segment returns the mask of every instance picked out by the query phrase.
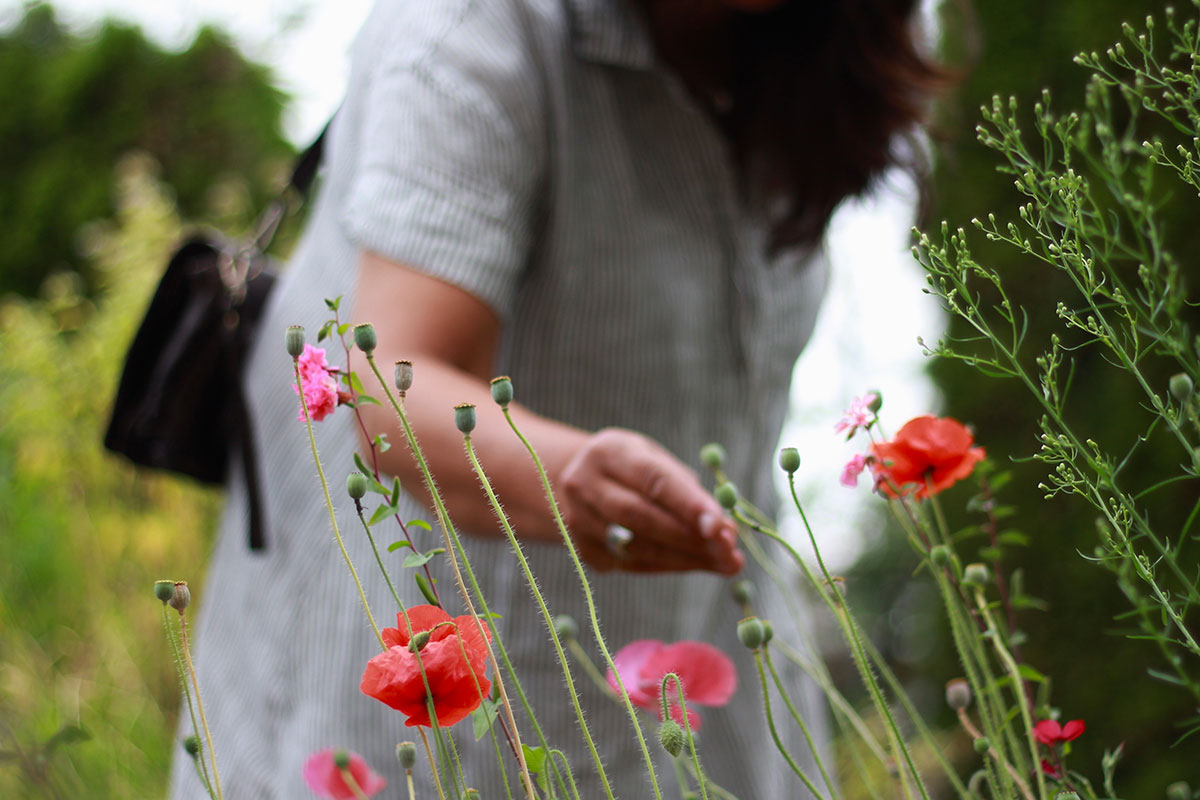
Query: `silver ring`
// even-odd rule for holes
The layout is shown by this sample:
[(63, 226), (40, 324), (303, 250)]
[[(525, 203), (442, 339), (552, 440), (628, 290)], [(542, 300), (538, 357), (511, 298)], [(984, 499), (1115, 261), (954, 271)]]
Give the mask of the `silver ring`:
[(626, 527), (616, 524), (611, 524), (606, 527), (605, 538), (606, 549), (615, 557), (621, 559), (628, 557), (628, 546), (634, 537), (633, 532)]

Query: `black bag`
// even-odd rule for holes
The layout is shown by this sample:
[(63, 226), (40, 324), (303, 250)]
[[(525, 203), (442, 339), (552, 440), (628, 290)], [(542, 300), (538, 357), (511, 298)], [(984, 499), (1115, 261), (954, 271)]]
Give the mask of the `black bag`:
[(290, 205), (286, 192), (304, 199), (319, 165), (325, 131), (298, 159), (287, 190), (261, 214), (253, 237), (242, 244), (213, 231), (191, 235), (173, 254), (127, 354), (104, 443), (109, 450), (127, 456), (133, 463), (188, 475), (207, 484), (224, 485), (233, 453), (239, 453), (245, 477), (250, 520), (249, 544), (252, 549), (263, 549), (266, 529), (255, 448), (243, 384), (244, 359), (276, 277), (264, 252)]

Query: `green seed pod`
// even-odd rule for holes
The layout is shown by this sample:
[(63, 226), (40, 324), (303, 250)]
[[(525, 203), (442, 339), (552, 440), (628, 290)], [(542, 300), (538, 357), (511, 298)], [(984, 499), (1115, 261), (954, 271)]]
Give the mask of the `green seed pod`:
[(882, 394), (879, 390), (871, 390), (868, 394), (874, 395), (874, 399), (868, 405), (868, 409), (873, 413), (878, 414), (882, 406), (883, 401)]
[(367, 493), (369, 486), (368, 478), (360, 472), (355, 471), (348, 475), (346, 481), (346, 489), (349, 496), (353, 499), (361, 499)]
[(481, 794), (477, 789), (468, 787), (465, 791), (464, 796), (465, 800), (480, 800)]
[(969, 684), (964, 678), (955, 678), (947, 683), (945, 689), (945, 697), (947, 705), (952, 709), (956, 711), (968, 707), (972, 700), (972, 692)]
[(506, 407), (513, 401), (513, 387), (511, 379), (507, 376), (500, 376), (493, 379), (490, 384), (492, 397), (495, 402), (502, 407)]
[(671, 719), (668, 719), (661, 724), (659, 730), (659, 740), (664, 749), (673, 757), (677, 757), (682, 750), (686, 739), (684, 732), (678, 723)]
[(406, 360), (395, 361), (394, 370), (394, 384), (398, 391), (402, 393), (407, 391), (411, 388), (413, 381), (413, 362)]
[(469, 434), (473, 431), (477, 423), (476, 408), (475, 404), (464, 403), (455, 406), (454, 410), (456, 427), (464, 434)]
[(350, 757), (348, 752), (339, 748), (333, 755), (334, 766), (340, 770), (348, 769), (350, 765)]
[(1166, 787), (1166, 794), (1167, 800), (1192, 800), (1193, 794), (1188, 783), (1184, 781), (1177, 781), (1170, 784)]
[(414, 742), (401, 742), (396, 745), (396, 756), (402, 768), (407, 771), (413, 769), (416, 760), (417, 752), (417, 748)]
[(766, 645), (773, 639), (774, 634), (773, 627), (769, 620), (762, 620), (763, 632), (763, 644)]
[(731, 510), (736, 506), (738, 498), (738, 492), (736, 486), (730, 482), (726, 481), (715, 488), (714, 495), (721, 506), (727, 510)]
[(377, 346), (377, 335), (373, 325), (367, 323), (354, 326), (354, 340), (355, 344), (360, 350), (369, 355), (372, 354)]
[(571, 640), (577, 639), (579, 631), (578, 623), (570, 616), (565, 614), (559, 614), (554, 619), (554, 623), (556, 632), (560, 639)]
[(982, 563), (972, 563), (965, 566), (962, 582), (967, 585), (981, 587), (986, 586), (990, 580), (990, 572), (987, 566)]
[(174, 582), (169, 580), (161, 580), (154, 583), (154, 595), (164, 604), (170, 601), (174, 593)]
[(700, 449), (700, 457), (703, 464), (711, 470), (717, 470), (722, 468), (726, 458), (726, 453), (722, 445), (714, 442), (706, 444)]
[(190, 591), (186, 582), (175, 582), (174, 589), (171, 599), (169, 601), (170, 605), (182, 615), (190, 603)]
[(950, 562), (951, 558), (949, 549), (944, 545), (937, 545), (930, 550), (929, 556), (931, 561), (935, 566), (944, 567)]
[(183, 747), (186, 753), (195, 760), (199, 756), (201, 748), (199, 738), (195, 735), (188, 735), (183, 741)]
[(1058, 793), (1054, 796), (1054, 800), (1080, 800), (1079, 795), (1073, 791), (1063, 791)]
[(743, 606), (751, 604), (755, 597), (755, 586), (753, 582), (748, 579), (741, 579), (731, 583), (731, 593), (735, 602)]
[(750, 617), (737, 622), (737, 635), (742, 644), (749, 649), (754, 650), (762, 646), (766, 638), (764, 626), (761, 620), (756, 617)]
[(990, 741), (985, 737), (981, 737), (974, 740), (973, 744), (975, 751), (979, 754), (986, 754), (990, 749)]
[(1186, 402), (1191, 396), (1194, 390), (1194, 383), (1189, 375), (1181, 372), (1174, 375), (1169, 379), (1169, 390), (1178, 402)]
[(285, 347), (288, 354), (294, 358), (298, 358), (303, 353), (305, 345), (305, 329), (301, 326), (288, 326), (285, 332)]
[(799, 467), (801, 462), (800, 455), (797, 449), (793, 447), (782, 448), (779, 454), (779, 463), (782, 469), (789, 474), (794, 474)]

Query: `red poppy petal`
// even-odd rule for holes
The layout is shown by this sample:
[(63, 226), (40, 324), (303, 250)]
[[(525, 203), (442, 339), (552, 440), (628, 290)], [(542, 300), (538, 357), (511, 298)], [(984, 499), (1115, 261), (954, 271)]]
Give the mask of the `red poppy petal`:
[(956, 461), (970, 448), (974, 440), (969, 430), (959, 421), (948, 417), (940, 418), (929, 415), (923, 415), (909, 421), (896, 434), (895, 441), (925, 455), (929, 462), (936, 464)]
[[(398, 612), (397, 617), (397, 628), (384, 630), (394, 630), (398, 644), (407, 645), (411, 638), (407, 620), (411, 621), (413, 628), (417, 631), (426, 631), (431, 630), (440, 623), (451, 620), (449, 616), (442, 608), (431, 605), (418, 605), (407, 609), (407, 619), (404, 612)], [(433, 634), (432, 638), (445, 638), (439, 631)]]
[[(685, 697), (689, 703), (717, 706), (726, 704), (737, 688), (737, 676), (732, 661), (719, 649), (703, 642), (681, 641), (670, 645), (653, 654), (644, 664), (641, 671), (642, 676), (655, 682), (655, 696), (661, 691), (661, 680), (663, 675), (673, 672), (678, 675), (683, 685)], [(668, 687), (669, 697), (673, 692), (673, 687)]]
[[(633, 640), (613, 654), (613, 662), (624, 686), (634, 704), (644, 708), (653, 708), (655, 704), (655, 695), (648, 692), (642, 687), (642, 667), (649, 658), (665, 646), (662, 641), (649, 639)], [(608, 669), (606, 679), (614, 693), (621, 694), (612, 669)]]
[(960, 458), (952, 463), (935, 466), (928, 480), (928, 485), (918, 490), (918, 497), (923, 498), (933, 494), (937, 494), (971, 474), (978, 463), (983, 460), (986, 454), (982, 447), (971, 448)]
[(870, 464), (878, 486), (886, 495), (894, 497), (909, 492), (904, 487), (923, 482), (924, 463), (914, 460), (914, 454), (892, 442), (882, 442), (870, 446), (875, 459)]
[(1061, 740), (1061, 736), (1062, 730), (1059, 723), (1054, 720), (1049, 719), (1040, 721), (1034, 726), (1033, 733), (1036, 739), (1043, 744), (1051, 747)]
[(1062, 728), (1060, 736), (1062, 741), (1071, 741), (1077, 738), (1084, 733), (1086, 726), (1084, 720), (1080, 719), (1076, 719), (1067, 722)]

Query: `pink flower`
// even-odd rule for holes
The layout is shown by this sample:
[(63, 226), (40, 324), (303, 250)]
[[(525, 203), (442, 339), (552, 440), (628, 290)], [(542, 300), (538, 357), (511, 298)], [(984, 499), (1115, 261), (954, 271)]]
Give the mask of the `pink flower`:
[[(346, 782), (336, 764), (337, 751), (333, 748), (328, 748), (312, 754), (304, 765), (303, 776), (310, 789), (320, 797), (337, 800), (352, 799), (356, 797), (354, 791)], [(363, 795), (369, 798), (386, 788), (386, 781), (372, 770), (358, 754), (351, 752), (345, 752), (348, 759), (347, 769)]]
[[(718, 649), (702, 642), (680, 641), (669, 645), (657, 640), (642, 639), (631, 642), (614, 654), (613, 662), (632, 703), (638, 707), (661, 713), (660, 693), (663, 676), (670, 672), (678, 675), (688, 704), (688, 724), (692, 730), (699, 730), (701, 721), (693, 705), (720, 706), (728, 702), (736, 689), (737, 679), (732, 661)], [(673, 684), (667, 687), (672, 719), (683, 725), (683, 719), (677, 700), (676, 689)], [(606, 679), (614, 692), (619, 693), (616, 677), (610, 669)]]
[[(326, 361), (326, 354), (324, 349), (305, 344), (304, 352), (298, 359), (298, 363), (305, 404), (313, 421), (321, 421), (336, 409), (339, 399), (337, 381)], [(297, 419), (304, 422), (304, 410), (302, 406)], [(300, 389), (293, 384), (293, 391), (300, 395)]]
[(841, 419), (835, 426), (835, 433), (840, 433), (848, 430), (847, 438), (852, 437), (859, 427), (865, 429), (870, 427), (876, 420), (876, 415), (869, 407), (878, 400), (878, 395), (874, 393), (869, 393), (861, 397), (853, 399), (848, 410), (844, 414)]
[(1049, 719), (1040, 721), (1034, 726), (1033, 733), (1035, 738), (1044, 745), (1051, 746), (1074, 740), (1084, 733), (1086, 726), (1082, 719), (1072, 720), (1061, 726), (1059, 721)]
[(865, 455), (857, 454), (847, 463), (843, 469), (840, 479), (841, 484), (849, 488), (853, 488), (857, 486), (857, 481), (859, 476), (865, 469), (867, 465), (867, 459)]

